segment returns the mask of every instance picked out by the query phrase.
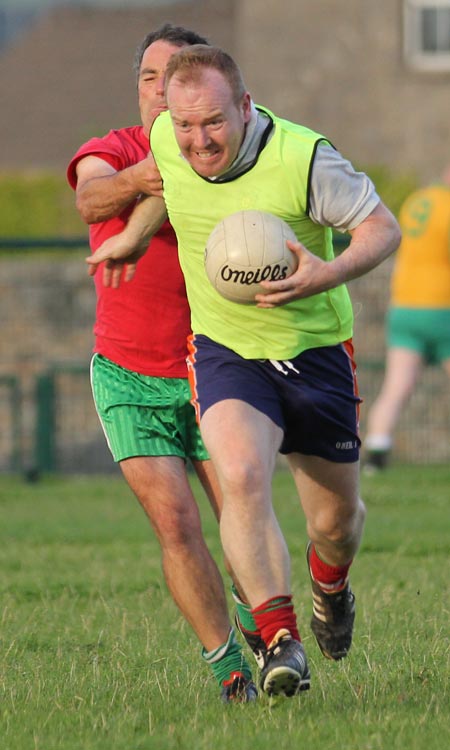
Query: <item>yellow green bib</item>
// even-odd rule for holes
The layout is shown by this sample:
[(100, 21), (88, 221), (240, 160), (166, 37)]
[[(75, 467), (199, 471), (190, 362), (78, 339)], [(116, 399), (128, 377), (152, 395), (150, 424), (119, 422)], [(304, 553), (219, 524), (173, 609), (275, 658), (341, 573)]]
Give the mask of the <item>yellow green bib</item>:
[(275, 121), (274, 134), (260, 154), (256, 163), (248, 172), (229, 182), (219, 183), (210, 182), (197, 175), (179, 153), (169, 114), (163, 112), (154, 123), (151, 134), (151, 148), (164, 182), (164, 195), (170, 221), (178, 237), (180, 262), (185, 278), (194, 334), (203, 334), (249, 359), (289, 359), (307, 349), (340, 343), (352, 336), (352, 306), (345, 286), (273, 309), (261, 309), (251, 305), (243, 305), (223, 299), (211, 285), (204, 270), (204, 252), (208, 236), (216, 224), (225, 216), (241, 210), (252, 209), (269, 212), (278, 216), (288, 223), (308, 250), (326, 260), (333, 259), (331, 230), (313, 223), (306, 214), (310, 166), (317, 144), (325, 139), (308, 129), (275, 117), (267, 110), (263, 110)]

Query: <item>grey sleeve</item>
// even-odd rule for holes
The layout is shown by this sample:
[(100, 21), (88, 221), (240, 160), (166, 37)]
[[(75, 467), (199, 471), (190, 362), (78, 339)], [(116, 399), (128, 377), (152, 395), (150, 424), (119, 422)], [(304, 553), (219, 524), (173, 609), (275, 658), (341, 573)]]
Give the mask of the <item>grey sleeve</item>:
[(312, 167), (310, 194), (310, 205), (309, 216), (316, 223), (334, 228), (342, 232), (353, 229), (365, 219), (379, 203), (380, 199), (370, 178), (362, 172), (356, 172), (351, 163), (328, 144), (319, 144)]

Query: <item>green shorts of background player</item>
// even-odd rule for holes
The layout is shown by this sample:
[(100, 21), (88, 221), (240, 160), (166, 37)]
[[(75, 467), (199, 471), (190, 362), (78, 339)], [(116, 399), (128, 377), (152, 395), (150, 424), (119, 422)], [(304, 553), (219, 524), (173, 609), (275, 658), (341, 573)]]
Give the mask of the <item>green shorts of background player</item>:
[(397, 307), (390, 307), (387, 318), (387, 342), (388, 348), (403, 348), (419, 353), (424, 364), (444, 364), (446, 360), (450, 362), (450, 309), (428, 309)]
[(385, 373), (381, 389), (369, 412), (365, 449), (364, 469), (367, 474), (372, 474), (385, 468), (388, 464), (393, 446), (395, 430), (401, 415), (416, 387), (423, 369), (428, 365), (440, 365), (450, 378), (450, 308), (412, 308), (391, 306), (387, 316), (387, 347)]

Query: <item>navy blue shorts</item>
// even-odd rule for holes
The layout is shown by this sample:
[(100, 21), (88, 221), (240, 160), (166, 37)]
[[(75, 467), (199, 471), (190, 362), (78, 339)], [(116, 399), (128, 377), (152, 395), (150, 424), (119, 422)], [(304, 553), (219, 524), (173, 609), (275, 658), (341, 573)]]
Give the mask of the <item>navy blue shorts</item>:
[(222, 400), (237, 399), (244, 401), (266, 415), (283, 430), (284, 436), (280, 451), (283, 455), (295, 452), (307, 455), (315, 455), (334, 462), (346, 463), (358, 461), (360, 444), (358, 431), (360, 398), (358, 394), (351, 342), (308, 350), (289, 361), (259, 360), (246, 360), (234, 352), (202, 335), (191, 337), (188, 362), (193, 403), (199, 420), (210, 406)]

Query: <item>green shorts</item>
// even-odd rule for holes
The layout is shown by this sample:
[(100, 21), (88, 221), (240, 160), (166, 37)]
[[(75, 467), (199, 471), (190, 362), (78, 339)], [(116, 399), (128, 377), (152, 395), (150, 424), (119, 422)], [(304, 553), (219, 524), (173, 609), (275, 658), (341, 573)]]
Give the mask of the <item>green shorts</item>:
[(183, 378), (169, 378), (145, 376), (126, 369), (95, 353), (91, 367), (91, 382), (95, 405), (111, 452), (116, 462), (135, 456), (178, 456), (184, 459), (203, 460), (210, 458), (203, 444), (195, 417), (195, 411), (190, 401), (191, 397), (188, 380)]
[(387, 332), (388, 346), (406, 348), (420, 353), (426, 362), (431, 364), (438, 363), (450, 358), (450, 309), (426, 309), (393, 307), (389, 310), (387, 320)]

